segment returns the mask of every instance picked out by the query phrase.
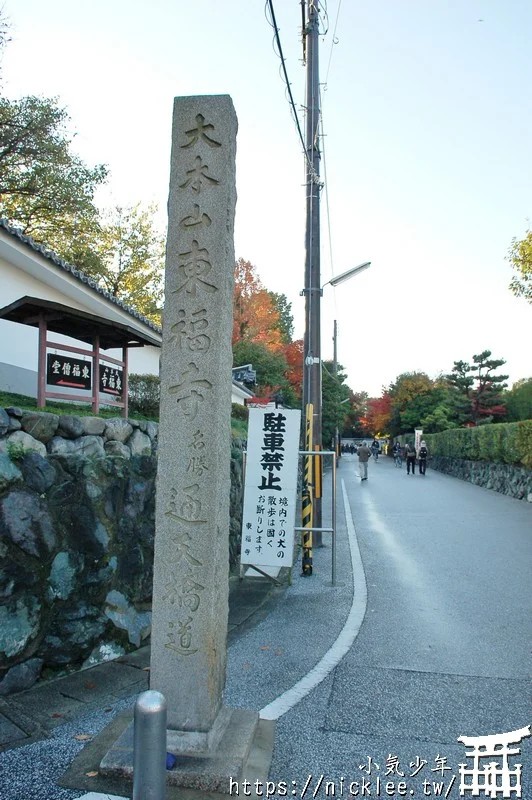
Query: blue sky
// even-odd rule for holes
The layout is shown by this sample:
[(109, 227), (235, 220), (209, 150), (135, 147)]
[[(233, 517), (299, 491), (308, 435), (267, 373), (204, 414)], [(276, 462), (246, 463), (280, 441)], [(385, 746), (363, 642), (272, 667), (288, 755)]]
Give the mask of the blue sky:
[[(322, 282), (362, 261), (371, 260), (373, 267), (337, 289), (325, 288), (322, 306), (322, 357), (331, 359), (333, 320), (338, 319), (338, 354), (352, 388), (376, 395), (402, 371), (423, 370), (433, 376), (485, 349), (506, 360), (511, 382), (532, 375), (530, 349), (531, 307), (507, 291), (512, 272), (505, 258), (512, 238), (524, 236), (532, 213), (532, 114), (530, 103), (532, 4), (527, 0), (381, 0), (328, 0), (329, 31), (320, 42), (324, 143), (321, 175), (326, 170), (328, 196), (322, 195)], [(290, 112), (262, 0), (207, 0), (191, 4), (176, 0), (94, 0), (86, 4), (61, 0), (5, 0), (14, 39), (3, 58), (4, 90), (10, 98), (29, 93), (60, 96), (78, 133), (74, 145), (87, 162), (107, 162), (112, 173), (109, 188), (98, 197), (100, 204), (158, 202), (162, 226), (167, 197), (173, 96), (229, 93), (239, 118), (235, 252), (255, 264), (267, 289), (286, 293), (292, 304), (298, 336), (303, 332), (304, 234), (304, 164), (300, 145)], [(305, 71), (301, 63), (300, 0), (275, 0), (274, 5), (290, 81), (302, 121)]]

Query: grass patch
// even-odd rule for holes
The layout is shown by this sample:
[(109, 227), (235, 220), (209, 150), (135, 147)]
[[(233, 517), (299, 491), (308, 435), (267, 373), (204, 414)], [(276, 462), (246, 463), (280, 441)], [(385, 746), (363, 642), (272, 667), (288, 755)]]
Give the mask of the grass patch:
[[(40, 411), (57, 414), (81, 416), (98, 416), (104, 418), (115, 418), (121, 415), (121, 409), (101, 406), (99, 414), (95, 415), (89, 403), (74, 403), (54, 401), (47, 401), (45, 408), (38, 409), (36, 398), (9, 392), (0, 391), (0, 408), (17, 407), (23, 410)], [(231, 428), (234, 436), (243, 439), (247, 439), (247, 420), (231, 418)], [(135, 412), (128, 414), (129, 418), (141, 421), (159, 421), (157, 416), (145, 416)]]
[(242, 439), (246, 439), (248, 426), (247, 420), (237, 419), (233, 417), (231, 419), (231, 428), (233, 436)]
[[(43, 412), (67, 415), (84, 416), (97, 416), (105, 418), (114, 418), (121, 416), (122, 408), (113, 408), (100, 404), (100, 412), (96, 415), (93, 413), (91, 404), (82, 402), (78, 403), (53, 401), (51, 400), (47, 401), (44, 408), (38, 408), (36, 398), (9, 392), (0, 391), (0, 407), (4, 408), (9, 407), (17, 407), (23, 410), (39, 411)], [(154, 417), (146, 417), (140, 414), (134, 412), (127, 415), (131, 418), (143, 421), (159, 421)]]

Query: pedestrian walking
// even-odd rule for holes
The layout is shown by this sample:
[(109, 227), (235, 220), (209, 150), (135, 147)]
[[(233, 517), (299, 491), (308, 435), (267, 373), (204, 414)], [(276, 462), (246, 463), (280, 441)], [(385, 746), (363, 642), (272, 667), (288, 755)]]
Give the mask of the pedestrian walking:
[(425, 440), (422, 440), (420, 444), (419, 455), (418, 453), (419, 461), (419, 472), (421, 475), (425, 475), (428, 455), (428, 449)]
[(415, 472), (416, 456), (415, 448), (413, 444), (407, 444), (406, 449), (406, 456), (407, 474), (410, 474), (411, 469), (414, 476)]
[(376, 460), (377, 462), (379, 453), (380, 447), (378, 440), (375, 438), (372, 443), (370, 448), (373, 455), (375, 462)]
[(393, 446), (393, 451), (395, 467), (402, 468), (402, 446), (398, 440)]
[(371, 455), (371, 450), (367, 446), (365, 442), (358, 448), (357, 454), (359, 461), (359, 474), (362, 481), (367, 480), (367, 467), (369, 459)]

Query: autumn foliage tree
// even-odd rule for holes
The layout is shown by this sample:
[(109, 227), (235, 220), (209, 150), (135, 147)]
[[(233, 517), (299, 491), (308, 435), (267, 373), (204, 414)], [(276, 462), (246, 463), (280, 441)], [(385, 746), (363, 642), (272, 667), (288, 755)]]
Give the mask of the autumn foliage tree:
[(235, 268), (235, 283), (233, 309), (234, 313), (233, 324), (233, 345), (239, 341), (245, 341), (264, 344), (271, 352), (281, 352), (283, 348), (283, 335), (281, 329), (281, 318), (271, 293), (266, 290), (257, 274), (256, 268), (250, 262), (240, 258), (237, 262)]
[(301, 395), (303, 357), (301, 340), (292, 341), (293, 323), (290, 304), (285, 295), (267, 291), (259, 277), (255, 266), (240, 257), (235, 266), (235, 283), (233, 309), (233, 357), (235, 366), (250, 362), (257, 373), (256, 394), (263, 396), (272, 396), (279, 393), (286, 405), (297, 405)]
[(380, 398), (370, 398), (367, 402), (367, 412), (364, 420), (365, 426), (368, 432), (375, 436), (383, 436), (389, 432), (389, 427), (392, 414), (392, 404), (389, 392), (385, 391)]
[(286, 360), (288, 367), (286, 374), (287, 379), (297, 397), (301, 399), (303, 378), (303, 340), (299, 339), (284, 345), (283, 354)]

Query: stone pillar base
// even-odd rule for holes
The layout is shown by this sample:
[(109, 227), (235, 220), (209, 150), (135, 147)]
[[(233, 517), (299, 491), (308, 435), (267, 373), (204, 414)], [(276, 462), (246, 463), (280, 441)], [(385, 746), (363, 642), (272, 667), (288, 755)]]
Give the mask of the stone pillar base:
[[(200, 756), (205, 755), (216, 750), (232, 717), (233, 710), (223, 705), (216, 717), (210, 730), (206, 732), (196, 731), (186, 731), (171, 729), (167, 729), (167, 751), (177, 756)], [(167, 720), (171, 723), (171, 719)]]
[[(257, 767), (262, 780), (266, 780), (271, 759), (271, 750), (263, 745), (270, 740), (273, 748), (273, 727), (265, 731), (264, 726), (273, 726), (269, 721), (259, 721), (258, 713), (247, 710), (225, 708), (228, 718), (216, 745), (202, 752), (198, 750), (187, 755), (175, 747), (175, 743), (180, 744), (181, 732), (169, 730), (167, 734), (167, 750), (176, 754), (177, 764), (167, 772), (167, 785), (208, 792), (229, 793), (231, 780), (241, 781), (251, 773), (256, 773)], [(99, 773), (103, 778), (133, 780), (133, 722), (124, 731), (99, 764)], [(214, 731), (213, 742), (219, 733)], [(187, 745), (193, 741), (189, 737)]]

